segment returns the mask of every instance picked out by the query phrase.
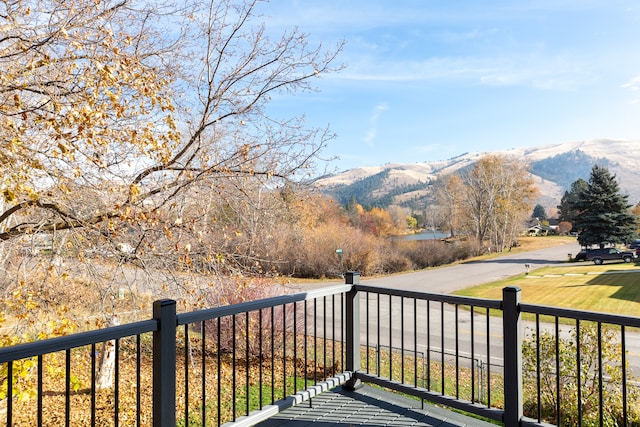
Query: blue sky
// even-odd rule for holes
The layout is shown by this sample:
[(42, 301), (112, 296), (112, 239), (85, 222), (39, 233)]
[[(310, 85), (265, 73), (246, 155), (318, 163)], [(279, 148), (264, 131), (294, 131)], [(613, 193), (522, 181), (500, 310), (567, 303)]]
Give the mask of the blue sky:
[(340, 156), (332, 165), (339, 170), (397, 162), (412, 163), (446, 159), (466, 152), (502, 150), (600, 138), (640, 140), (640, 1), (608, 0), (353, 0), (274, 0), (265, 7), (268, 24), (276, 30), (295, 25), (310, 35), (312, 40), (329, 46), (343, 38), (347, 43), (339, 60), (348, 68), (318, 80), (320, 92), (278, 100), (273, 108), (305, 114), (311, 126), (329, 126), (338, 135), (325, 152), (325, 156)]

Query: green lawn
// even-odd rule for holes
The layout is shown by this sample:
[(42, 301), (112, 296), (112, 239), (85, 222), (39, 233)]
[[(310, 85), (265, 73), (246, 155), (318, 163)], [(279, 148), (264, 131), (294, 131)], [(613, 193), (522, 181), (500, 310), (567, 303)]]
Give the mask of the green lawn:
[(522, 301), (528, 303), (601, 312), (640, 316), (640, 265), (619, 263), (598, 266), (588, 263), (545, 268), (532, 271), (528, 276), (524, 275), (516, 276), (505, 280), (482, 285), (455, 292), (455, 294), (485, 298), (502, 299), (502, 288), (509, 286), (516, 286), (522, 289)]

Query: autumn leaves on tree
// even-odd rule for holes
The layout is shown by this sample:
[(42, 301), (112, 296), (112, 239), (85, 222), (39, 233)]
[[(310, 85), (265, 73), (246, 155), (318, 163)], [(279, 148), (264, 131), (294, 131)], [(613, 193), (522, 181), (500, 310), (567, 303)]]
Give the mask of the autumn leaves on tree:
[(7, 241), (45, 232), (53, 235), (53, 251), (84, 257), (89, 246), (95, 249), (92, 253), (126, 256), (144, 266), (160, 263), (188, 265), (196, 254), (203, 260), (224, 262), (227, 257), (205, 236), (213, 223), (222, 223), (233, 210), (262, 203), (254, 196), (263, 188), (283, 188), (293, 176), (302, 178), (313, 169), (319, 152), (333, 136), (325, 129), (305, 129), (303, 117), (275, 117), (265, 108), (273, 96), (312, 91), (315, 78), (343, 68), (335, 63), (341, 44), (330, 49), (311, 45), (306, 35), (295, 29), (273, 38), (261, 22), (258, 1), (221, 1), (153, 2), (73, 0), (17, 1), (0, 1), (0, 161), (1, 173), (0, 240)]
[(316, 46), (310, 47), (304, 35), (294, 31), (272, 41), (263, 27), (250, 26), (258, 2), (189, 2), (178, 7), (163, 2), (85, 1), (60, 2), (54, 0), (41, 2), (5, 1), (1, 7), (3, 35), (0, 41), (0, 105), (2, 148), (2, 189), (5, 206), (0, 216), (2, 240), (35, 230), (96, 227), (107, 235), (117, 222), (145, 219), (176, 199), (179, 194), (197, 189), (215, 192), (222, 181), (240, 177), (274, 179), (274, 185), (313, 165), (314, 156), (331, 136), (323, 130), (304, 130), (300, 118), (270, 118), (264, 108), (272, 94), (311, 89), (311, 79), (338, 68), (332, 65), (340, 46), (330, 52)]
[(438, 203), (442, 211), (442, 216), (452, 237), (457, 230), (471, 236), (480, 245), (486, 241), (492, 251), (502, 251), (510, 248), (516, 240), (522, 229), (522, 225), (530, 212), (538, 192), (524, 162), (512, 158), (500, 156), (485, 156), (464, 174), (448, 176), (438, 184), (436, 192)]

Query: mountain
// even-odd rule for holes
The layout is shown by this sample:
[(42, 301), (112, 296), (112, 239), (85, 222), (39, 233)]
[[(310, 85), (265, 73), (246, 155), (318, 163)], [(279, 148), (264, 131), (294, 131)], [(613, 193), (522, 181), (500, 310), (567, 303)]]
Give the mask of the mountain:
[(512, 149), (507, 151), (465, 153), (447, 160), (412, 164), (390, 163), (379, 166), (357, 168), (320, 178), (315, 183), (322, 191), (334, 197), (342, 204), (346, 204), (353, 198), (363, 206), (374, 207), (385, 207), (397, 205), (417, 211), (423, 210), (433, 201), (432, 184), (442, 176), (461, 171), (472, 166), (481, 157), (491, 154), (511, 156), (524, 160), (530, 165), (530, 172), (541, 193), (540, 199), (536, 202), (548, 208), (553, 208), (558, 205), (562, 196), (575, 180), (582, 178), (588, 181), (591, 169), (596, 163), (609, 169), (616, 177), (622, 193), (629, 195), (629, 203), (636, 205), (640, 198), (640, 140), (590, 140), (527, 148)]

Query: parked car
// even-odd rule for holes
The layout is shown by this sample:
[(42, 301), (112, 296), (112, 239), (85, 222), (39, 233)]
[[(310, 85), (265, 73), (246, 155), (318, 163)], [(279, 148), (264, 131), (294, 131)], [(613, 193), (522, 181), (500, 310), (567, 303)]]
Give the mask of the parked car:
[(587, 259), (587, 251), (586, 249), (582, 249), (575, 255), (574, 260), (575, 261), (586, 261)]
[(634, 240), (627, 246), (631, 249), (636, 249), (636, 250), (640, 249), (640, 239), (636, 239)]
[(619, 261), (623, 261), (627, 263), (631, 262), (638, 257), (635, 251), (622, 251), (616, 248), (603, 248), (599, 249), (592, 249), (586, 250), (585, 259), (588, 260), (593, 260), (594, 264), (600, 265), (605, 261), (614, 260)]

